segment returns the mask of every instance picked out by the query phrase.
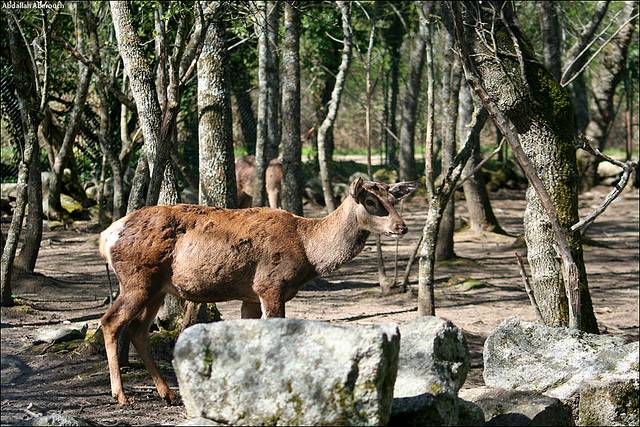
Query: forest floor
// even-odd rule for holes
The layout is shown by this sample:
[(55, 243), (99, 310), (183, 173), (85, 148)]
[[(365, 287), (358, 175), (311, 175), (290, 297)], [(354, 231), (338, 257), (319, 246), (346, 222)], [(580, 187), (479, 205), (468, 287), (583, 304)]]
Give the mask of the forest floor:
[[(26, 305), (1, 309), (1, 337), (2, 351), (1, 402), (2, 424), (19, 424), (37, 414), (63, 413), (105, 424), (176, 424), (186, 417), (183, 405), (167, 407), (159, 398), (148, 375), (133, 352), (131, 367), (124, 369), (125, 389), (134, 402), (131, 407), (119, 408), (110, 396), (108, 368), (104, 355), (79, 357), (73, 353), (35, 353), (32, 340), (36, 331), (45, 325), (58, 324), (65, 320), (89, 322), (89, 329), (95, 329), (105, 309), (103, 302), (109, 291), (104, 265), (97, 252), (97, 233), (85, 231), (79, 224), (77, 230), (45, 231), (35, 276), (16, 278), (13, 291)], [(464, 388), (482, 386), (482, 347), (487, 336), (505, 317), (518, 316), (527, 321), (534, 321), (534, 313), (522, 285), (514, 253), (527, 253), (521, 239), (496, 235), (472, 235), (461, 229), (455, 237), (456, 260), (439, 264), (436, 270), (436, 293), (437, 315), (450, 320), (464, 331), (472, 358), (472, 367)], [(602, 332), (638, 341), (639, 327), (639, 197), (637, 189), (625, 191), (587, 232), (591, 243), (585, 246), (585, 258), (594, 308)], [(377, 283), (375, 240), (371, 237), (364, 251), (352, 261), (321, 281), (316, 281), (302, 290), (287, 306), (287, 317), (364, 324), (408, 321), (416, 317), (415, 291), (381, 297)], [(522, 217), (525, 205), (523, 191), (501, 191), (492, 194), (494, 208), (502, 226), (514, 236), (523, 234)], [(399, 264), (402, 272), (412, 248), (419, 236), (425, 216), (423, 202), (417, 197), (404, 206), (404, 216), (410, 229), (409, 234), (399, 241)], [(598, 187), (580, 197), (581, 214), (586, 213), (598, 204), (610, 188)], [(476, 279), (484, 284), (469, 291), (449, 283), (449, 279), (453, 276)], [(239, 319), (240, 302), (218, 303), (224, 319)], [(383, 239), (383, 246), (388, 274), (393, 274), (394, 239)], [(165, 362), (161, 366), (173, 388), (177, 385), (169, 363)], [(456, 202), (457, 219), (466, 217), (465, 203)], [(319, 208), (310, 208), (306, 214), (313, 216), (323, 215)], [(412, 284), (416, 279), (417, 264), (412, 275)]]

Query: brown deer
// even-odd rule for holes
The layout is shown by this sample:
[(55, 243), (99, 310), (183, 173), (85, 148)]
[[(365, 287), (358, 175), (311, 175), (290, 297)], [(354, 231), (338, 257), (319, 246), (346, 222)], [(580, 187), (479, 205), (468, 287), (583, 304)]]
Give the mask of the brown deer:
[(416, 182), (403, 182), (392, 185), (358, 179), (350, 185), (349, 195), (334, 212), (323, 218), (311, 219), (297, 216), (287, 211), (267, 208), (226, 209), (193, 205), (153, 206), (140, 209), (115, 222), (100, 235), (100, 252), (117, 276), (120, 288), (119, 296), (101, 319), (110, 373), (112, 394), (120, 404), (127, 404), (119, 369), (117, 353), (117, 336), (123, 326), (128, 325), (128, 335), (151, 375), (161, 397), (171, 403), (175, 396), (161, 375), (147, 348), (149, 326), (167, 293), (195, 302), (218, 302), (230, 300), (242, 300), (241, 318), (285, 317), (285, 305), (307, 281), (330, 272), (356, 256), (363, 248), (370, 233), (382, 233), (388, 235), (404, 235), (408, 229), (393, 205), (417, 189)]
[[(255, 190), (255, 169), (256, 165), (255, 156), (249, 155), (241, 158), (236, 161), (236, 181), (237, 187), (238, 207), (243, 208), (251, 207), (251, 203)], [(270, 161), (265, 174), (265, 185), (270, 207), (274, 209), (280, 207), (280, 196), (281, 186), (284, 174), (282, 163), (277, 158)]]

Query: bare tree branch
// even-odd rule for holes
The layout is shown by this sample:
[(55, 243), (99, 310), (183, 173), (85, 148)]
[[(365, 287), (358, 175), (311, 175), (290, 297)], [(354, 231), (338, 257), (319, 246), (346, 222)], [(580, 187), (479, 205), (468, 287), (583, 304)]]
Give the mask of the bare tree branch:
[(579, 147), (593, 155), (618, 166), (623, 169), (623, 173), (620, 179), (599, 206), (571, 227), (571, 231), (582, 231), (584, 233), (589, 226), (594, 222), (597, 217), (603, 213), (606, 209), (619, 195), (625, 187), (634, 168), (638, 168), (638, 163), (631, 161), (622, 162), (602, 153), (589, 142), (584, 135), (580, 135), (579, 143)]
[(542, 316), (534, 295), (533, 291), (530, 285), (529, 279), (527, 275), (522, 257), (519, 253), (515, 252), (515, 257), (516, 257), (525, 290), (528, 296), (535, 313), (536, 317), (540, 323), (544, 324), (544, 320)]

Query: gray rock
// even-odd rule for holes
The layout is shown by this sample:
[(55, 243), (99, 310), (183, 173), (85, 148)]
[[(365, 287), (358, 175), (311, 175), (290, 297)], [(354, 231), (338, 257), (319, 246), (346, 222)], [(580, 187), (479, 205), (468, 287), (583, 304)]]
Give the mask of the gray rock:
[(29, 421), (29, 425), (34, 426), (80, 426), (95, 425), (83, 419), (61, 414), (50, 414), (34, 418)]
[(17, 197), (17, 183), (3, 183), (1, 184), (0, 185), (0, 198), (7, 200), (16, 199)]
[(599, 163), (598, 162), (597, 172), (600, 178), (602, 179), (619, 176), (622, 172), (622, 168), (614, 164), (604, 161)]
[(558, 399), (531, 392), (498, 389), (487, 387), (460, 390), (460, 397), (471, 402), (476, 405), (482, 410), (486, 425), (495, 426), (528, 426), (551, 425), (557, 426), (568, 425), (573, 425), (571, 409)]
[(485, 419), (483, 410), (478, 405), (473, 402), (462, 399), (458, 399), (458, 426), (470, 426), (468, 427), (477, 426), (481, 426), (485, 424)]
[(638, 426), (640, 421), (639, 412), (639, 397), (640, 393), (638, 377), (633, 379), (621, 380), (594, 380), (584, 383), (580, 390), (578, 425)]
[(42, 328), (36, 331), (36, 335), (33, 341), (34, 344), (43, 343), (47, 343), (51, 344), (79, 339), (84, 339), (88, 327), (87, 323), (71, 323), (67, 324), (61, 324)]
[(575, 398), (583, 382), (600, 376), (609, 380), (637, 378), (638, 354), (638, 342), (628, 344), (621, 338), (617, 337), (589, 334), (576, 330), (560, 327), (556, 328), (522, 321), (516, 317), (511, 317), (504, 320), (499, 326), (487, 339), (484, 346), (484, 380), (486, 385), (492, 387), (525, 391), (534, 391), (564, 400)]
[(470, 367), (470, 358), (465, 339), (461, 331), (449, 321), (433, 316), (425, 316), (404, 324), (400, 325), (401, 341), (399, 359), (398, 373), (394, 390), (394, 397), (407, 397), (420, 395), (425, 393), (436, 394), (447, 393), (455, 395), (463, 385)]
[(390, 413), (393, 389), (397, 369), (400, 334), (395, 326), (338, 325), (319, 322), (288, 319), (271, 319), (266, 320), (240, 320), (194, 325), (183, 332), (176, 343), (173, 362), (188, 417), (202, 417), (218, 422), (237, 425), (382, 425), (387, 423)]
[(456, 396), (447, 393), (437, 394), (424, 393), (420, 395), (408, 397), (398, 397), (394, 398), (389, 426), (407, 426), (411, 427), (416, 426), (447, 426), (458, 425), (459, 407), (458, 408), (459, 400)]
[(434, 316), (426, 316), (401, 325), (400, 330), (401, 339), (398, 372), (395, 387), (391, 423), (395, 425), (458, 425), (458, 403), (457, 392), (463, 384), (470, 368), (470, 358), (464, 337), (459, 329), (449, 321)]

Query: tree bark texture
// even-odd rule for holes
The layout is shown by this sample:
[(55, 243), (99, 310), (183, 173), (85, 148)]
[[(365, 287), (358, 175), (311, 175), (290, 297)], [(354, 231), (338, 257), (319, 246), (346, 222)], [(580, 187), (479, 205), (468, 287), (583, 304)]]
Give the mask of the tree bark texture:
[(539, 1), (540, 9), (540, 22), (543, 44), (543, 51), (544, 65), (558, 83), (560, 81), (562, 64), (561, 66), (560, 33), (560, 27), (558, 19), (557, 8), (557, 2), (554, 0)]
[[(92, 72), (82, 61), (78, 61), (78, 82), (75, 96), (73, 106), (69, 114), (62, 143), (55, 156), (50, 175), (48, 193), (48, 203), (49, 217), (58, 217), (62, 212), (62, 208), (60, 198), (63, 180), (63, 171), (69, 157), (73, 155), (72, 150), (79, 128), (88, 93)], [(82, 53), (85, 53), (86, 35), (86, 31), (83, 31), (81, 23), (76, 29), (77, 37), (77, 50)], [(75, 5), (74, 12), (77, 17), (81, 6)], [(82, 21), (78, 18), (78, 22)]]
[[(113, 188), (112, 198), (113, 200), (111, 220), (115, 221), (125, 215), (124, 186), (124, 168), (115, 144), (112, 142), (113, 119), (110, 113), (110, 106), (114, 100), (113, 93), (108, 91), (106, 87), (101, 84), (95, 84), (95, 90), (97, 97), (97, 110), (100, 121), (97, 136), (102, 151), (108, 162), (112, 172)], [(98, 69), (102, 69), (100, 48), (95, 19), (92, 13), (91, 8), (86, 5), (79, 4), (81, 20), (87, 35), (87, 45), (90, 57), (93, 63)], [(126, 116), (126, 107), (122, 105), (124, 111)], [(126, 144), (123, 145), (126, 150)]]
[[(466, 59), (477, 68), (485, 92), (495, 103), (499, 111), (511, 121), (520, 139), (520, 143), (547, 191), (555, 208), (560, 225), (565, 231), (578, 221), (577, 178), (574, 115), (569, 95), (535, 58), (529, 43), (516, 24), (510, 2), (491, 1), (480, 4), (464, 2), (462, 14), (466, 49), (470, 56)], [(567, 298), (560, 264), (556, 258), (556, 239), (549, 217), (532, 185), (527, 190), (527, 205), (524, 215), (525, 236), (532, 279), (532, 287), (546, 325), (565, 326), (569, 323)], [(584, 330), (597, 333), (598, 329), (591, 302), (583, 257), (580, 233), (569, 232), (567, 238), (572, 257), (578, 271), (578, 276), (582, 326)], [(489, 46), (473, 29), (482, 26), (493, 32), (500, 51), (509, 52), (514, 56), (503, 56), (499, 59), (489, 50)], [(458, 10), (456, 3), (448, 2), (449, 7)], [(522, 61), (516, 59), (521, 53)]]
[(267, 8), (267, 40), (269, 48), (267, 50), (267, 100), (268, 104), (267, 113), (267, 137), (266, 158), (266, 163), (268, 166), (269, 161), (278, 156), (281, 137), (280, 118), (280, 92), (279, 59), (278, 55), (279, 37), (280, 1), (268, 1)]
[[(451, 167), (456, 151), (456, 137), (460, 86), (461, 78), (461, 66), (457, 58), (453, 53), (453, 36), (447, 33), (445, 40), (442, 91), (443, 114), (442, 131), (441, 169), (443, 174)], [(454, 250), (455, 212), (455, 199), (453, 196), (446, 204), (441, 220), (436, 251), (436, 259), (440, 261), (452, 259), (456, 256)]]
[(149, 174), (149, 168), (145, 153), (141, 151), (137, 164), (132, 182), (127, 205), (127, 214), (144, 206), (145, 197), (146, 191), (150, 177)]
[[(233, 87), (233, 93), (236, 99), (236, 104), (238, 108), (238, 114), (240, 121), (240, 127), (242, 130), (242, 135), (244, 138), (244, 144), (247, 154), (256, 154), (256, 118), (253, 112), (253, 106), (249, 92), (250, 86), (248, 80), (246, 85), (236, 85), (232, 83)], [(236, 70), (236, 73), (248, 74), (244, 67), (240, 70)], [(244, 80), (244, 77), (238, 77), (231, 80)], [(250, 77), (246, 76), (247, 80)]]
[(284, 42), (282, 58), (283, 71), (282, 84), (282, 160), (284, 175), (282, 185), (282, 207), (298, 215), (303, 215), (302, 196), (302, 189), (301, 152), (302, 144), (300, 138), (300, 67), (299, 46), (300, 28), (299, 3), (295, 1), (287, 1), (284, 6)]
[[(389, 94), (388, 121), (389, 130), (396, 138), (398, 137), (397, 122), (396, 118), (399, 92), (399, 76), (400, 72), (401, 48), (405, 33), (402, 20), (394, 13), (389, 29), (383, 32), (384, 38), (389, 47), (390, 66), (389, 75), (390, 73)], [(387, 140), (386, 163), (391, 169), (398, 169), (397, 143), (395, 138), (389, 136), (385, 129), (385, 142)]]
[(112, 19), (118, 44), (118, 49), (123, 62), (138, 111), (138, 115), (144, 139), (145, 153), (148, 164), (150, 179), (147, 195), (147, 204), (156, 204), (160, 194), (166, 159), (166, 147), (161, 146), (160, 134), (161, 120), (161, 108), (158, 101), (152, 68), (141, 47), (141, 42), (134, 27), (131, 16), (131, 6), (129, 2), (111, 1), (110, 5)]
[(258, 34), (258, 95), (257, 118), (256, 141), (255, 152), (256, 162), (255, 175), (256, 173), (254, 196), (252, 202), (254, 207), (265, 206), (267, 201), (266, 188), (265, 184), (266, 176), (268, 149), (268, 73), (269, 50), (268, 35), (267, 0), (257, 1), (256, 10), (256, 31)]
[(39, 153), (40, 149), (37, 137), (34, 143), (33, 153), (29, 172), (28, 195), (28, 213), (24, 235), (24, 243), (15, 259), (14, 266), (29, 273), (33, 274), (38, 256), (42, 238), (43, 218), (41, 166)]
[[(629, 47), (632, 41), (637, 19), (636, 18), (622, 29), (603, 50), (601, 64), (597, 69), (592, 81), (593, 95), (591, 100), (590, 119), (585, 132), (587, 139), (594, 141), (597, 148), (601, 151), (605, 148), (613, 122), (615, 118), (614, 103), (615, 92), (625, 73)], [(587, 189), (593, 187), (597, 182), (597, 167), (600, 159), (594, 157), (588, 157), (583, 175), (582, 188)], [(626, 1), (622, 12), (618, 19), (619, 25), (629, 19), (638, 12), (638, 4), (634, 1)]]
[[(415, 152), (414, 139), (417, 120), (418, 100), (420, 94), (422, 71), (424, 63), (425, 49), (426, 25), (427, 27), (426, 19), (423, 14), (419, 14), (419, 28), (418, 33), (414, 37), (414, 42), (410, 53), (409, 64), (409, 73), (406, 82), (401, 116), (399, 140), (400, 149), (399, 164), (399, 175), (400, 181), (408, 181), (415, 180), (417, 176), (415, 160)], [(423, 8), (425, 2), (416, 2), (416, 8)]]
[(237, 204), (236, 195), (235, 164), (233, 148), (232, 122), (230, 96), (229, 71), (226, 66), (228, 59), (226, 48), (224, 20), (217, 19), (208, 26), (203, 47), (197, 65), (198, 91), (197, 95), (198, 107), (198, 114), (199, 166), (200, 170), (199, 191), (199, 201), (201, 205), (235, 208)]
[(0, 263), (0, 305), (9, 306), (13, 304), (13, 299), (11, 285), (11, 278), (15, 256), (22, 226), (28, 195), (29, 168), (37, 146), (37, 135), (36, 118), (34, 112), (38, 110), (38, 102), (34, 84), (35, 72), (31, 67), (28, 57), (24, 54), (26, 48), (23, 43), (18, 29), (13, 19), (7, 19), (9, 26), (9, 45), (13, 69), (14, 85), (19, 105), (24, 136), (24, 148), (18, 168), (16, 203), (4, 246)]
[[(474, 232), (483, 232), (504, 233), (498, 222), (493, 211), (482, 172), (478, 171), (467, 179), (463, 184), (463, 188), (469, 219), (468, 225), (470, 230)], [(466, 129), (472, 118), (474, 103), (468, 86), (465, 80), (461, 88), (458, 121), (458, 135), (464, 135)], [(481, 161), (480, 148), (480, 141), (479, 134), (473, 136), (472, 142), (473, 146), (473, 150), (470, 158), (463, 172), (463, 178), (473, 171)]]
[(325, 203), (326, 207), (329, 212), (335, 210), (336, 206), (333, 193), (329, 164), (331, 160), (327, 148), (327, 134), (332, 130), (340, 104), (342, 93), (345, 83), (347, 73), (351, 63), (352, 51), (351, 10), (351, 3), (344, 1), (336, 1), (337, 5), (341, 12), (341, 16), (343, 35), (343, 48), (340, 66), (335, 81), (326, 115), (318, 130), (317, 137), (319, 169)]

